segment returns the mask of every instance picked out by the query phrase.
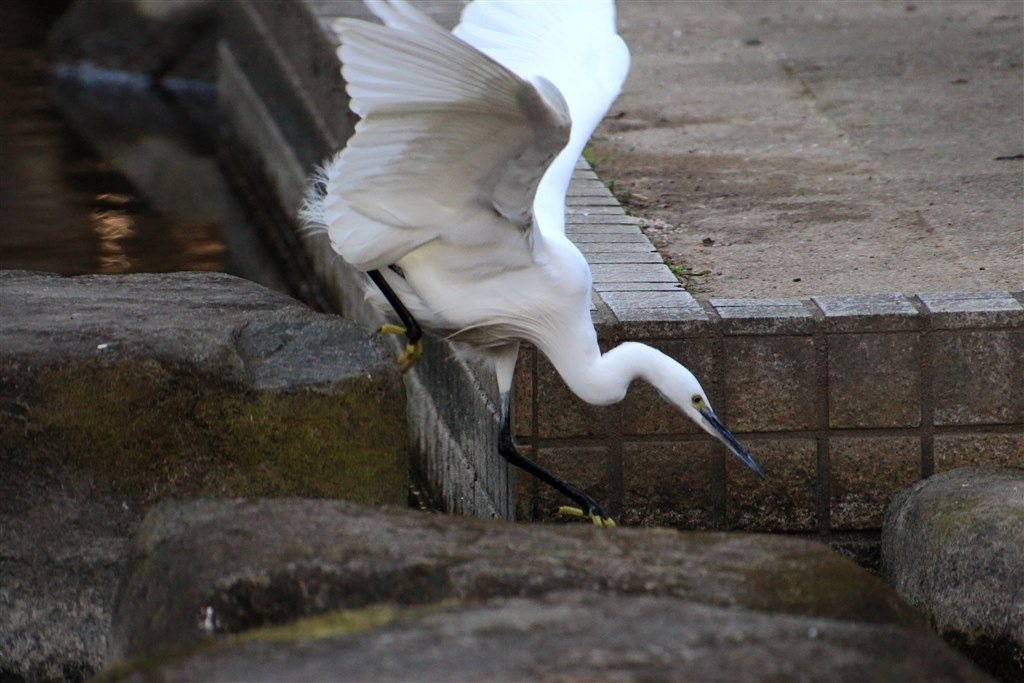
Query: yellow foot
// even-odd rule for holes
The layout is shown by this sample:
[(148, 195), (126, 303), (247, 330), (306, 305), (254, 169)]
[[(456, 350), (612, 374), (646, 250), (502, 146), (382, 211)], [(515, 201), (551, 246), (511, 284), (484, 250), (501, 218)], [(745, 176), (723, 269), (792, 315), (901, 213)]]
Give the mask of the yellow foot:
[(616, 525), (612, 518), (603, 516), (591, 510), (585, 511), (577, 507), (565, 506), (560, 506), (557, 510), (557, 514), (582, 518), (589, 518), (594, 525), (604, 527), (615, 527)]
[[(423, 353), (423, 349), (422, 338), (414, 343), (408, 343), (398, 360), (400, 370), (403, 374), (407, 372), (419, 361)], [(383, 334), (398, 334), (405, 335), (407, 331), (404, 327), (392, 324), (384, 324), (379, 331)]]

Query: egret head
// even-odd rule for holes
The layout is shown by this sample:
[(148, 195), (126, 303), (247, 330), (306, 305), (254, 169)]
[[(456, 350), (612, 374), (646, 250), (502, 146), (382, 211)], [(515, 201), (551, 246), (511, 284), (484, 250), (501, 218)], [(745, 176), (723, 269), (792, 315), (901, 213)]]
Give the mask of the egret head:
[(728, 449), (758, 475), (763, 479), (768, 479), (759, 465), (718, 417), (712, 409), (705, 393), (694, 377), (692, 383), (688, 382), (685, 388), (688, 390), (682, 399), (674, 402), (680, 405), (684, 413), (704, 430), (725, 444)]

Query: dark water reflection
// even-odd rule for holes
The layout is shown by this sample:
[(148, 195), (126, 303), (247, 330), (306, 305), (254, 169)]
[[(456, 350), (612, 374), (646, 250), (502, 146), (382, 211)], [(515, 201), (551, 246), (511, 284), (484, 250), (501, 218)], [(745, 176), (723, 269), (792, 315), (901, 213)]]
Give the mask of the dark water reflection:
[(285, 291), (272, 256), (253, 237), (243, 213), (221, 175), (211, 143), (216, 103), (212, 87), (199, 87), (185, 97), (165, 93), (141, 83), (108, 78), (51, 77), (42, 49), (45, 33), (61, 8), (54, 2), (47, 12), (16, 1), (5, 6), (5, 25), (0, 31), (0, 267), (49, 271), (63, 274), (153, 272), (200, 270), (231, 272)]

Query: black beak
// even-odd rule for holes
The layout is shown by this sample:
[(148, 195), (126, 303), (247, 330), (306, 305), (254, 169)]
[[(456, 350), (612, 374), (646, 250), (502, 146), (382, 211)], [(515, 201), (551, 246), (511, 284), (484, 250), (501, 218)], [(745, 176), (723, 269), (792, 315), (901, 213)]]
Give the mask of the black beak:
[(759, 465), (709, 407), (699, 411), (710, 429), (708, 431), (718, 438), (741, 460), (762, 479), (768, 479)]

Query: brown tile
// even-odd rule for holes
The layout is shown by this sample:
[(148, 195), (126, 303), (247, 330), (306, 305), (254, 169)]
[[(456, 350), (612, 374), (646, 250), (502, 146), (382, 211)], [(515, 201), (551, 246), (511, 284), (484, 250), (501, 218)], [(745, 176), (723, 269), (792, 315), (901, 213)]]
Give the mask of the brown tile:
[(783, 431), (815, 428), (817, 423), (817, 389), (815, 341), (809, 337), (730, 337), (724, 340), (724, 366), (718, 373), (724, 378), (728, 407), (726, 417), (732, 431)]
[(709, 529), (713, 527), (712, 475), (711, 467), (715, 445), (709, 442), (645, 442), (625, 444), (623, 456), (623, 501), (622, 522), (629, 525), (664, 526), (685, 529)]
[(885, 510), (894, 495), (919, 479), (921, 475), (920, 440), (916, 437), (870, 437), (864, 438), (839, 437), (831, 439), (829, 459), (831, 504), (831, 528), (837, 530), (879, 529)]
[(934, 374), (934, 424), (939, 425), (1000, 424), (1018, 424), (1024, 421), (1024, 342), (1024, 329), (995, 331), (943, 332), (935, 334)]
[(920, 383), (921, 351), (920, 338), (915, 334), (851, 334), (829, 336), (829, 422), (832, 427), (846, 428), (919, 426), (921, 419), (921, 387)]
[[(690, 434), (703, 432), (696, 425), (662, 397), (647, 382), (637, 381), (632, 384), (626, 398), (622, 404), (622, 434), (632, 435), (651, 434)], [(713, 406), (718, 392), (711, 382), (713, 378), (713, 348), (711, 342), (706, 340), (688, 340), (684, 341), (651, 342), (652, 345), (684, 365), (701, 381)]]
[(1024, 434), (959, 434), (957, 435), (935, 435), (933, 445), (935, 472), (939, 472), (966, 466), (1002, 466), (1024, 468)]
[(534, 356), (536, 352), (533, 348), (525, 346), (520, 351), (515, 373), (513, 387), (513, 402), (512, 406), (514, 433), (517, 437), (526, 438), (534, 435), (533, 412), (533, 390)]
[[(591, 447), (559, 446), (540, 448), (537, 462), (553, 474), (590, 495), (612, 515), (618, 511), (617, 501), (611, 500), (612, 484), (610, 477), (607, 449), (599, 446)], [(538, 519), (546, 519), (551, 517), (554, 510), (563, 505), (574, 506), (573, 502), (545, 483), (538, 481), (536, 510)], [(531, 476), (520, 470), (517, 474), (520, 478)]]
[(575, 396), (569, 389), (548, 360), (541, 354), (537, 356), (537, 417), (536, 432), (540, 438), (566, 438), (604, 436), (616, 432), (618, 428), (618, 416), (620, 409), (617, 405), (603, 407), (590, 405)]
[(755, 531), (799, 532), (814, 531), (817, 527), (817, 442), (813, 439), (793, 439), (789, 440), (755, 440), (745, 444), (767, 475), (769, 480), (761, 480), (746, 465), (730, 454), (726, 456), (726, 519), (728, 528)]

